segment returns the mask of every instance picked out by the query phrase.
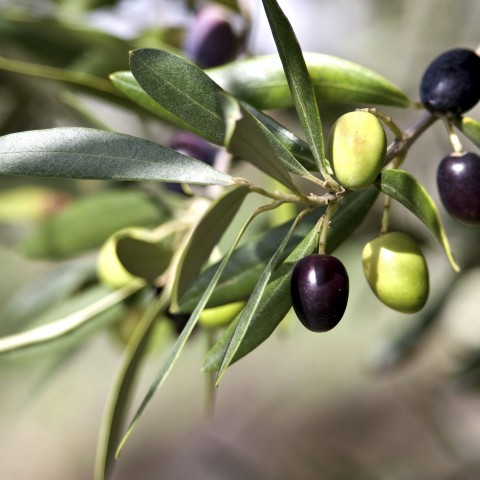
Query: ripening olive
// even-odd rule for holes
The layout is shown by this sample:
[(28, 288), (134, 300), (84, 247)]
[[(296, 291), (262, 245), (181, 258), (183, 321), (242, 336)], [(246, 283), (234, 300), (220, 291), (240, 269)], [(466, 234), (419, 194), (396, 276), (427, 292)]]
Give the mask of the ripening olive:
[(463, 48), (457, 48), (445, 52), (433, 60), (426, 70), (422, 78), (420, 86), (420, 99), (427, 110), (434, 114), (445, 115), (458, 115), (472, 108), (480, 100), (480, 58), (474, 51)]
[(342, 185), (351, 190), (359, 190), (367, 187), (374, 182), (384, 163), (387, 142), (385, 133), (381, 123), (376, 116), (371, 113), (363, 111), (354, 111), (343, 115), (334, 123), (329, 136), (329, 156), (335, 176)]
[(414, 313), (420, 310), (426, 303), (429, 292), (429, 280), (427, 264), (423, 255), (416, 242), (408, 235), (398, 232), (389, 232), (367, 243), (364, 248), (362, 253), (363, 269), (367, 280), (375, 295), (386, 305), (395, 310), (405, 313)]
[(349, 291), (349, 282), (348, 275), (342, 262), (335, 257), (321, 254), (311, 254), (298, 261), (293, 270), (291, 280), (291, 293), (292, 305), (297, 316), (304, 326), (311, 331), (322, 332), (330, 330), (336, 326), (342, 317), (346, 309)]
[(239, 41), (229, 19), (226, 9), (216, 5), (211, 4), (203, 6), (198, 12), (191, 26), (186, 33), (184, 44), (184, 49), (193, 61), (203, 68), (209, 68), (221, 65), (235, 58), (239, 47)]
[(440, 163), (437, 172), (437, 179), (438, 191), (443, 204), (450, 215), (465, 224), (473, 226), (480, 226), (480, 157), (472, 152), (467, 152), (460, 154), (451, 154), (445, 157)]

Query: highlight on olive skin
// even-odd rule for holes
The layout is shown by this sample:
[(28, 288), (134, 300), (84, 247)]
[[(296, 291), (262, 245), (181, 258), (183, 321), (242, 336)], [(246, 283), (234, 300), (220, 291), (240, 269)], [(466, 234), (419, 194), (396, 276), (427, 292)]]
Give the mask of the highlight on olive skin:
[(452, 153), (443, 158), (437, 170), (437, 181), (438, 191), (442, 202), (445, 208), (450, 215), (462, 223), (472, 226), (480, 226), (480, 157), (472, 152), (466, 152), (459, 154)]
[(416, 242), (407, 234), (399, 232), (391, 232), (380, 236), (369, 242), (365, 246), (362, 253), (362, 260), (364, 273), (370, 287), (379, 300), (387, 306), (402, 313), (415, 313), (423, 308), (428, 298), (429, 292), (429, 279), (428, 268), (422, 252)]
[(349, 291), (349, 277), (343, 264), (337, 257), (321, 254), (311, 254), (298, 261), (293, 270), (291, 280), (291, 297), (294, 310), (301, 323), (308, 329), (315, 332), (327, 332), (336, 326), (343, 316), (347, 306)]
[(436, 115), (458, 115), (469, 110), (475, 106), (480, 99), (480, 58), (473, 50), (462, 48), (457, 48), (445, 52), (437, 57), (427, 68), (421, 80), (420, 89), (420, 100), (427, 110)]
[(387, 144), (387, 139), (382, 124), (373, 113), (362, 111), (354, 111), (342, 115), (335, 123), (330, 131), (328, 144), (329, 148), (329, 157), (336, 178), (346, 189), (355, 190), (366, 188), (374, 182), (384, 164)]

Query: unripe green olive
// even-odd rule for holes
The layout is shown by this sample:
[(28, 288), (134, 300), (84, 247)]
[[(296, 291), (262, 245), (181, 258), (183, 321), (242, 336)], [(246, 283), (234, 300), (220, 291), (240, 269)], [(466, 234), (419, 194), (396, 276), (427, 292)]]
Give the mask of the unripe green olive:
[(200, 324), (206, 327), (213, 328), (225, 326), (232, 322), (239, 313), (241, 312), (245, 305), (246, 301), (238, 301), (216, 307), (204, 309), (199, 319)]
[(420, 249), (414, 240), (406, 234), (398, 232), (389, 232), (367, 243), (364, 248), (362, 254), (363, 269), (367, 280), (375, 295), (386, 305), (395, 310), (405, 313), (414, 313), (420, 310), (426, 303), (429, 292), (429, 278), (427, 265), (424, 257)]
[(127, 233), (131, 235), (137, 235), (141, 236), (150, 232), (144, 228), (136, 227), (132, 227), (130, 228), (122, 229), (112, 235), (105, 241), (100, 250), (97, 259), (97, 276), (101, 282), (114, 288), (121, 288), (136, 278), (136, 277), (126, 270), (126, 269), (120, 261), (117, 255), (116, 248), (117, 240), (120, 235)]
[(333, 125), (329, 135), (329, 156), (335, 176), (342, 185), (351, 190), (357, 190), (365, 188), (372, 184), (383, 166), (386, 152), (386, 136), (381, 123), (376, 116), (371, 113), (363, 111), (354, 111), (342, 115)]

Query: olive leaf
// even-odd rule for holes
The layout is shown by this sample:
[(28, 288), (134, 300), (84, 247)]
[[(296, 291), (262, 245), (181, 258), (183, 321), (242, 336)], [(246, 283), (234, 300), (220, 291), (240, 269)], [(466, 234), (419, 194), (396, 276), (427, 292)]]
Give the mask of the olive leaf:
[(244, 108), (232, 96), (222, 96), (226, 122), (226, 146), (228, 150), (238, 157), (248, 161), (293, 191), (298, 191), (292, 180), (288, 171), (302, 175), (309, 175), (305, 169), (281, 143), (277, 140), (275, 136)]
[[(89, 195), (78, 199), (53, 216), (41, 223), (34, 232), (21, 243), (20, 248), (22, 252), (30, 257), (60, 259), (72, 256), (100, 246), (110, 235), (119, 230), (133, 225), (140, 226), (153, 226), (165, 220), (165, 213), (159, 210), (146, 193), (135, 190), (115, 189), (89, 193)], [(102, 219), (98, 222), (92, 222), (92, 218)]]
[(171, 308), (173, 312), (177, 307), (179, 299), (197, 276), (234, 217), (250, 190), (245, 186), (240, 186), (225, 193), (212, 202), (208, 209), (195, 227), (177, 260), (175, 279), (173, 283), (171, 295)]
[(205, 129), (200, 129), (164, 108), (156, 101), (144, 91), (130, 71), (122, 71), (116, 72), (110, 75), (110, 79), (115, 87), (127, 97), (138, 105), (139, 105), (149, 112), (162, 119), (182, 129), (189, 130), (210, 141), (217, 143), (223, 140), (219, 137), (212, 137), (209, 131)]
[(135, 384), (138, 378), (140, 366), (145, 356), (151, 335), (159, 312), (167, 306), (168, 296), (159, 296), (146, 310), (125, 349), (120, 367), (110, 391), (102, 421), (97, 445), (94, 474), (94, 480), (105, 480), (108, 476), (112, 469), (118, 443), (121, 438), (125, 420), (134, 391)]
[[(0, 355), (8, 353), (25, 351), (66, 338), (78, 331), (81, 327), (85, 328), (88, 323), (97, 321), (101, 315), (113, 308), (144, 287), (144, 282), (140, 280), (132, 282), (119, 290), (112, 291), (103, 286), (96, 286), (77, 298), (72, 298), (67, 305), (68, 312), (62, 318), (55, 318), (44, 324), (26, 331), (6, 336), (0, 338)], [(41, 314), (43, 320), (57, 313), (56, 310), (52, 313)]]
[[(303, 56), (313, 85), (317, 101), (322, 105), (329, 103), (363, 105), (385, 105), (406, 108), (412, 108), (414, 103), (407, 95), (383, 76), (359, 64), (334, 56), (312, 52), (304, 52)], [(290, 108), (294, 106), (293, 100), (279, 55), (265, 55), (235, 61), (222, 66), (204, 71), (227, 92), (261, 110)]]
[(437, 207), (425, 188), (411, 175), (405, 171), (401, 170), (392, 169), (381, 172), (375, 184), (381, 191), (398, 201), (409, 210), (426, 225), (443, 247), (446, 254), (453, 269), (458, 272), (460, 269), (453, 257), (447, 237)]
[(318, 170), (324, 173), (327, 169), (324, 148), (323, 132), (315, 94), (299, 43), (289, 21), (275, 0), (262, 0), (283, 67), (293, 101), (308, 143), (318, 166)]
[(460, 117), (456, 117), (453, 121), (454, 125), (469, 139), (476, 145), (480, 148), (480, 122), (477, 121), (469, 117), (464, 116)]
[(199, 132), (204, 132), (205, 137), (217, 144), (222, 144), (225, 136), (225, 123), (220, 99), (218, 94), (223, 90), (199, 68), (187, 60), (174, 54), (155, 49), (138, 49), (130, 52), (130, 67), (133, 75), (145, 92), (161, 106), (172, 114), (186, 122)]
[(145, 180), (182, 183), (230, 185), (234, 183), (231, 177), (198, 160), (191, 158), (173, 150), (161, 146), (153, 142), (129, 135), (87, 128), (77, 128), (71, 127), (29, 131), (10, 134), (0, 138), (0, 174), (83, 179), (118, 180)]

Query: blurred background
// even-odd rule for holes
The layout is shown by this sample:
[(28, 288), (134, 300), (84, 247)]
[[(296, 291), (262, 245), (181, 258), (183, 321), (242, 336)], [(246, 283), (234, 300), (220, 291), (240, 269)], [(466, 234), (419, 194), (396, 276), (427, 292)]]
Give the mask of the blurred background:
[[(288, 318), (266, 343), (228, 370), (217, 392), (213, 415), (206, 408), (207, 384), (200, 368), (208, 343), (204, 335), (195, 335), (160, 393), (155, 397), (123, 451), (111, 478), (119, 480), (309, 479), (334, 480), (472, 480), (480, 478), (480, 319), (478, 295), (480, 284), (480, 231), (453, 222), (441, 211), (455, 256), (463, 269), (459, 276), (453, 274), (444, 253), (429, 233), (411, 214), (395, 204), (391, 226), (412, 234), (421, 244), (431, 272), (431, 297), (424, 311), (411, 316), (387, 310), (372, 294), (363, 277), (360, 258), (363, 245), (378, 233), (381, 209), (380, 203), (355, 235), (336, 252), (349, 271), (351, 294), (345, 317), (335, 330), (321, 335), (308, 332), (293, 318)], [(177, 0), (76, 0), (39, 1), (1, 0), (0, 9), (0, 134), (59, 126), (86, 126), (116, 130), (167, 144), (176, 130), (133, 105), (115, 93), (108, 80), (109, 73), (128, 69), (128, 51), (138, 47), (163, 48), (188, 55), (184, 41), (195, 19), (194, 9), (202, 3)], [(122, 310), (96, 324), (98, 328), (49, 348), (0, 357), (0, 478), (7, 480), (92, 479), (96, 445), (104, 406), (122, 355), (122, 344), (111, 332), (128, 312)], [(477, 0), (321, 0), (285, 0), (279, 2), (292, 23), (303, 49), (336, 55), (373, 69), (403, 89), (414, 100), (418, 100), (418, 84), (425, 68), (436, 55), (456, 46), (478, 48), (480, 4)], [(77, 202), (90, 222), (96, 212), (99, 229), (106, 223), (117, 199), (103, 209), (87, 200), (104, 194), (108, 186), (104, 182), (0, 177), (0, 334), (5, 335), (21, 331), (67, 312), (66, 298), (95, 282), (95, 251), (72, 255), (67, 251), (63, 258), (49, 259), (35, 235), (51, 218)], [(275, 48), (260, 1), (241, 1), (222, 1), (237, 35), (244, 36), (240, 56), (273, 53)], [(438, 201), (435, 179), (436, 164), (452, 150), (444, 127), (439, 121), (412, 147), (405, 165)], [(138, 405), (175, 338), (171, 334), (148, 359), (139, 382), (132, 407)], [(319, 105), (326, 131), (338, 116), (356, 106)], [(419, 115), (419, 111), (383, 108), (404, 129)], [(293, 111), (268, 112), (299, 133)], [(160, 220), (161, 212), (151, 212), (140, 198), (145, 226)], [(79, 236), (80, 229), (66, 238), (67, 244)], [(467, 115), (480, 119), (478, 106)], [(462, 137), (465, 149), (477, 149)], [(79, 302), (92, 300), (86, 295)]]

